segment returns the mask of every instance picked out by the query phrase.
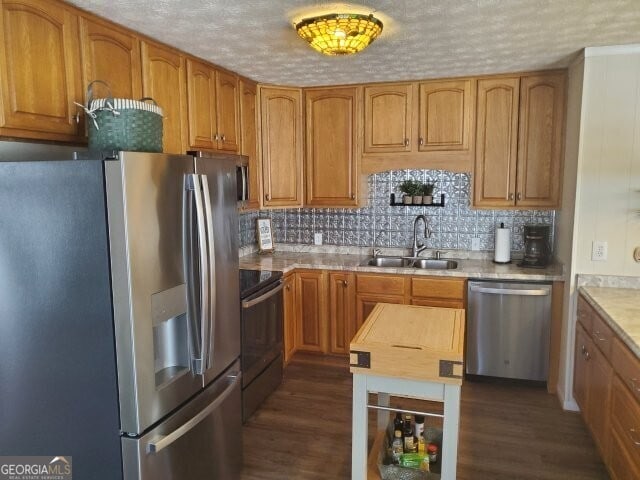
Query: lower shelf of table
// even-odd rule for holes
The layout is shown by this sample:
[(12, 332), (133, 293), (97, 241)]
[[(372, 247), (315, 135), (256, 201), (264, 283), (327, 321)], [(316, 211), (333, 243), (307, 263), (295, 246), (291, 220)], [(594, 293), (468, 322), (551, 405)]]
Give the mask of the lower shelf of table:
[[(379, 430), (375, 435), (372, 447), (368, 457), (367, 466), (367, 480), (382, 480), (378, 466), (381, 459), (381, 455), (384, 455), (383, 450), (385, 447), (385, 437), (388, 433), (383, 430)], [(429, 476), (429, 480), (436, 480), (440, 479), (440, 463), (439, 461), (431, 465), (432, 470)]]

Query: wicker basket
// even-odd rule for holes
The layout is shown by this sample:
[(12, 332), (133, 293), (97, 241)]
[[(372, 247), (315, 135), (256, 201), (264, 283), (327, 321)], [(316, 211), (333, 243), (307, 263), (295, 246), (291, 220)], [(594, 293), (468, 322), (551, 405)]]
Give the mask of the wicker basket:
[[(162, 152), (163, 122), (163, 115), (162, 110), (153, 99), (146, 97), (139, 100), (113, 98), (107, 83), (100, 81), (94, 81), (89, 84), (87, 95), (87, 104), (84, 108), (87, 114), (89, 150), (118, 150), (148, 152)], [(93, 99), (93, 86), (97, 83), (103, 83), (109, 90), (109, 96), (105, 98)]]

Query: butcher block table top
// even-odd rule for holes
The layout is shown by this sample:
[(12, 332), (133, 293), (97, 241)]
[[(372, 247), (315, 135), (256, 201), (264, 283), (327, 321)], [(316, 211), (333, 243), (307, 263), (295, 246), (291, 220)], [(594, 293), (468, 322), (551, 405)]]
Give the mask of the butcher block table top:
[(461, 385), (463, 370), (463, 350), (465, 322), (465, 310), (458, 309), (378, 303), (371, 313), (350, 344), (350, 372), (368, 375), (379, 375), (412, 380), (427, 381)]

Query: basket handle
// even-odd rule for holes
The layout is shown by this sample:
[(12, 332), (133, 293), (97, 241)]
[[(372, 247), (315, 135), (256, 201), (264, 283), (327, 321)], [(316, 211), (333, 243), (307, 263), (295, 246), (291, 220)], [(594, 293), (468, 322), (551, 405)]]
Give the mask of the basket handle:
[(141, 102), (145, 102), (150, 101), (156, 106), (158, 106), (157, 102), (151, 97), (144, 97), (139, 100)]
[(105, 81), (99, 80), (95, 80), (90, 82), (87, 88), (87, 103), (86, 107), (89, 108), (93, 99), (93, 84), (101, 84), (106, 87), (108, 91), (108, 95), (105, 103), (109, 103), (113, 106), (113, 95), (110, 86)]

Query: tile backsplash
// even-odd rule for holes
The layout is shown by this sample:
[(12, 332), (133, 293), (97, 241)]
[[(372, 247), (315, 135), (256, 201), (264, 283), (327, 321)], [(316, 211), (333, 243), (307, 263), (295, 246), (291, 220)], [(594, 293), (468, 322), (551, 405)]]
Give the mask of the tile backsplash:
[[(471, 250), (472, 237), (479, 237), (481, 250), (493, 250), (495, 228), (502, 222), (512, 229), (511, 241), (513, 252), (523, 251), (523, 225), (532, 223), (549, 224), (554, 232), (555, 211), (543, 210), (482, 210), (470, 208), (470, 175), (466, 173), (457, 173), (441, 170), (397, 170), (368, 175), (368, 206), (357, 209), (308, 208), (272, 210), (240, 214), (239, 226), (240, 245), (245, 247), (256, 243), (255, 222), (257, 218), (271, 218), (275, 243), (313, 244), (314, 233), (322, 233), (324, 244), (342, 246), (384, 247), (409, 248), (413, 240), (413, 221), (417, 215), (423, 214), (429, 219), (429, 226), (433, 233), (426, 243), (429, 248), (448, 250), (456, 249)], [(397, 201), (401, 201), (400, 183), (407, 178), (435, 184), (434, 201), (438, 201), (442, 192), (445, 196), (445, 207), (407, 206), (390, 206), (390, 193), (396, 193)]]

